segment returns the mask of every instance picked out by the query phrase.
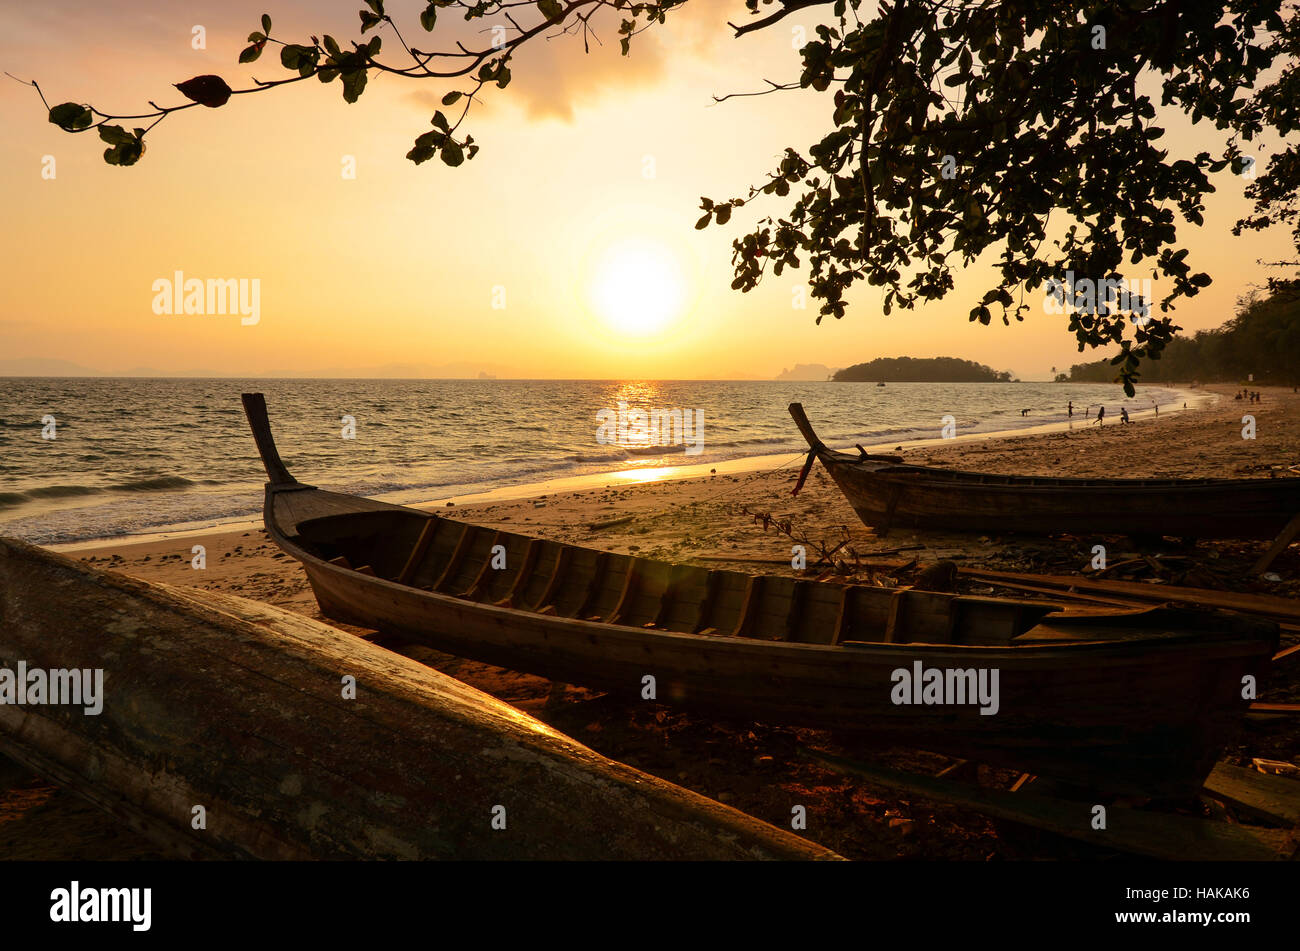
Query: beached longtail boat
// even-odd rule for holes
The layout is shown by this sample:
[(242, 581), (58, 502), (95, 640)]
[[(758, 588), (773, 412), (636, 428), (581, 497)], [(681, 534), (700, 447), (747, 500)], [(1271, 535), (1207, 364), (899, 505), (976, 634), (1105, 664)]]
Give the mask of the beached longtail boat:
[(296, 859), (811, 859), (837, 857), (820, 846), (640, 771), (605, 758), (514, 708), (437, 671), (314, 620), (230, 595), (153, 585), (103, 572), (13, 540), (0, 539), (0, 741), (0, 752), (86, 799), (181, 857)]
[(800, 403), (791, 403), (788, 409), (810, 448), (804, 474), (815, 459), (820, 461), (864, 523), (882, 535), (897, 527), (983, 533), (1168, 535), (1189, 538), (1275, 538), (1300, 514), (1300, 478), (1254, 479), (1105, 479), (1040, 477), (988, 474), (907, 464), (899, 456), (841, 452), (829, 449), (815, 433)]
[(1060, 610), (1059, 604), (814, 582), (787, 576), (754, 576), (605, 552), (478, 526), (397, 505), (317, 489), (294, 480), (278, 456), (261, 394), (245, 394), (244, 406), (268, 474), (263, 521), (272, 540), (302, 564), (325, 616), (389, 633), (457, 655), (641, 700), (650, 699), (755, 721), (836, 729), (888, 744), (912, 746), (1017, 768), (1091, 788), (1158, 796), (1194, 792), (1249, 704), (1241, 696), (1243, 676), (1261, 677), (1278, 638), (1276, 626), (1229, 614), (1162, 609), (1083, 614)]

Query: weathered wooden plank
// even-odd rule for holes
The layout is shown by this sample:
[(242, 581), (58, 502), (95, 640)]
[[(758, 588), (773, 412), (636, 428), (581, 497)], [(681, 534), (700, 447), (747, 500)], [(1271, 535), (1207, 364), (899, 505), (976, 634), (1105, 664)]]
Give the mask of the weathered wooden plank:
[(1207, 778), (1204, 787), (1207, 793), (1242, 810), (1250, 815), (1293, 826), (1300, 825), (1300, 781), (1266, 774), (1219, 762)]
[(423, 526), (415, 544), (397, 578), (398, 582), (404, 584), (409, 583), (419, 565), (425, 556), (442, 522), (439, 517), (430, 517)]
[(1251, 571), (1255, 574), (1263, 574), (1272, 563), (1300, 534), (1300, 512), (1298, 512), (1279, 533), (1267, 550), (1254, 565)]
[(1271, 617), (1300, 620), (1300, 601), (1270, 595), (1239, 593), (1166, 585), (1159, 585), (1119, 581), (1095, 581), (1083, 576), (1022, 574), (973, 568), (958, 568), (960, 574), (995, 581), (1001, 580), (1031, 583), (1049, 587), (1074, 588), (1086, 592), (1096, 592), (1134, 597), (1145, 601), (1168, 602), (1175, 601), (1266, 615)]

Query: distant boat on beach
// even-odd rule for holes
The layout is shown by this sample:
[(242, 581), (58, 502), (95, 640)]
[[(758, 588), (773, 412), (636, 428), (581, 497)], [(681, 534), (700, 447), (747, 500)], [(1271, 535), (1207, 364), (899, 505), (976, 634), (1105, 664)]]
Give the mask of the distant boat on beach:
[(1200, 538), (1274, 539), (1300, 511), (1300, 478), (1244, 479), (1105, 479), (999, 475), (906, 464), (900, 459), (832, 451), (817, 435), (800, 403), (792, 403), (788, 409), (810, 448), (806, 468), (819, 459), (864, 524), (883, 535), (894, 527), (929, 528), (942, 531), (1098, 534)]

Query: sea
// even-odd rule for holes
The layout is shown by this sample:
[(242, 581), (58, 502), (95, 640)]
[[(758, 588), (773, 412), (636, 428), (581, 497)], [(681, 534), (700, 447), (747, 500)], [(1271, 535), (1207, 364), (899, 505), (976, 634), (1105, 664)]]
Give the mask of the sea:
[(1104, 404), (1108, 421), (1118, 422), (1121, 406), (1138, 416), (1198, 398), (1177, 388), (1145, 387), (1128, 399), (1116, 385), (1037, 383), (850, 383), (763, 381), (644, 381), (104, 378), (0, 378), (0, 534), (48, 545), (208, 528), (250, 520), (259, 515), (265, 478), (241, 406), (241, 392), (264, 392), (281, 455), (297, 479), (322, 487), (409, 504), (429, 503), (511, 487), (521, 490), (571, 477), (708, 471), (705, 467), (762, 457), (777, 465), (798, 462), (807, 449), (786, 408), (801, 401), (823, 440), (832, 446), (880, 449), (954, 434), (962, 437), (1067, 423), (1067, 404), (1072, 401), (1078, 426), (1083, 412)]

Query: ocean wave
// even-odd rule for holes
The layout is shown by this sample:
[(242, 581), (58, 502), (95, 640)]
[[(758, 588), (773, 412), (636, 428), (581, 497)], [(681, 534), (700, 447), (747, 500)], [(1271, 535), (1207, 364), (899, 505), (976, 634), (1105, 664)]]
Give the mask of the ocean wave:
[(132, 492), (157, 491), (183, 489), (195, 485), (194, 481), (178, 476), (164, 476), (133, 481), (110, 486), (113, 491)]

